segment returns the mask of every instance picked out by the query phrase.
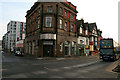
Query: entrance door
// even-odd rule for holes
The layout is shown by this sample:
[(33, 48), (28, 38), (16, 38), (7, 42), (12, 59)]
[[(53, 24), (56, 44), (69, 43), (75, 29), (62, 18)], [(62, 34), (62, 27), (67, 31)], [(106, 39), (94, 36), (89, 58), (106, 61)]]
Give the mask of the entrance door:
[(69, 47), (65, 47), (65, 55), (68, 55), (69, 51)]
[(53, 46), (51, 45), (44, 45), (43, 48), (43, 56), (46, 57), (53, 57)]

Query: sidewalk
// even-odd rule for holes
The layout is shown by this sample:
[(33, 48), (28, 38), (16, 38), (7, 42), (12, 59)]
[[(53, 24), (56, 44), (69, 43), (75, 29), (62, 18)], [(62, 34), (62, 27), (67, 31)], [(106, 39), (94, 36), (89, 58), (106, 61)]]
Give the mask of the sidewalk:
[(39, 57), (35, 59), (42, 60), (60, 60), (73, 59), (79, 59), (83, 58), (83, 59), (87, 58), (91, 58), (95, 57), (98, 58), (98, 54), (90, 56), (71, 56), (59, 57)]
[(120, 60), (119, 58), (117, 66), (112, 70), (112, 71), (120, 73)]

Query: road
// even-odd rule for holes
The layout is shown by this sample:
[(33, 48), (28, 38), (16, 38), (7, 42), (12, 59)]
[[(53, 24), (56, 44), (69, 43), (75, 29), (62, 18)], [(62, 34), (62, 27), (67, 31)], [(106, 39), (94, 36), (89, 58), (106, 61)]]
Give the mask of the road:
[(6, 53), (2, 55), (2, 77), (5, 78), (116, 78), (118, 77), (118, 73), (112, 71), (112, 70), (116, 65), (118, 63), (117, 61), (113, 62), (99, 60), (98, 56), (82, 56), (78, 57), (62, 58), (52, 58), (48, 59), (40, 58), (24, 57), (14, 56), (14, 55), (10, 53)]

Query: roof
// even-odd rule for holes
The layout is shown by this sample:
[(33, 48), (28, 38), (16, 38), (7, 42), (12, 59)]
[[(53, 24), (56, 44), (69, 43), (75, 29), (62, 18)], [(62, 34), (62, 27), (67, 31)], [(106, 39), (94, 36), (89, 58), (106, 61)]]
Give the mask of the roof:
[(89, 31), (93, 31), (93, 30), (96, 26), (96, 30), (97, 28), (96, 23), (90, 23), (89, 26)]

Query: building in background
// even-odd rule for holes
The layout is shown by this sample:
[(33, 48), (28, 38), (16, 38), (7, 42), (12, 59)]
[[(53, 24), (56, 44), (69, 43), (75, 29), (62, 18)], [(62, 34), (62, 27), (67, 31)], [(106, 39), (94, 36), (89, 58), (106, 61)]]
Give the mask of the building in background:
[(16, 47), (16, 42), (20, 40), (23, 40), (25, 36), (25, 29), (26, 23), (17, 21), (10, 21), (7, 25), (7, 32), (3, 37), (3, 41), (1, 42), (5, 43), (3, 45), (3, 49), (6, 51), (10, 52), (14, 52), (14, 51)]
[(87, 23), (89, 22), (86, 23), (85, 24), (83, 19), (80, 20), (76, 20), (77, 28), (78, 42), (78, 54), (80, 55), (84, 55), (89, 56), (87, 55), (92, 55), (98, 52), (99, 48), (100, 47), (98, 43), (101, 43), (99, 42), (102, 37), (101, 35), (102, 33), (100, 30), (98, 31), (96, 23)]
[(2, 40), (0, 40), (0, 52), (2, 49)]
[(8, 32), (3, 36), (2, 41), (2, 50), (6, 52), (8, 51)]

